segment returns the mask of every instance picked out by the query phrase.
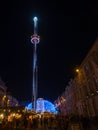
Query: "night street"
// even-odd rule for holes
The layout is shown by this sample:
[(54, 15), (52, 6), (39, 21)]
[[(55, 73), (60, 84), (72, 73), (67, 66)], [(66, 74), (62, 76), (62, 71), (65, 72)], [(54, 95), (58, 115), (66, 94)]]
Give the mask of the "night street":
[(0, 130), (98, 130), (98, 0), (94, 1), (95, 0), (75, 0), (33, 0), (2, 0), (0, 3)]

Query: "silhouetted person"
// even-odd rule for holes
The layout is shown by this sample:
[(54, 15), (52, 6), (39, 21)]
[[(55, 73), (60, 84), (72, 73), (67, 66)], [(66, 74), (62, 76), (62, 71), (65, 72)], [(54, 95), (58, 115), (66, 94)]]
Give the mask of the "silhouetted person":
[(89, 125), (89, 119), (86, 117), (82, 117), (81, 121), (82, 121), (83, 130), (88, 130), (89, 128), (90, 123)]

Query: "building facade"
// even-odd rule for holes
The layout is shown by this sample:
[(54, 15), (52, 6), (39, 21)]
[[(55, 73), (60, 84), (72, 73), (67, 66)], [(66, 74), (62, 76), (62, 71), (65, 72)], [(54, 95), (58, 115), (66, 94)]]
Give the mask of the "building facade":
[(1, 79), (0, 77), (0, 107), (2, 107), (6, 105), (5, 103), (6, 101), (5, 102), (6, 98), (6, 94), (7, 86), (6, 88), (5, 84)]
[(1, 79), (0, 77), (0, 107), (2, 108), (7, 107), (18, 106), (19, 103), (18, 103), (17, 99), (7, 92), (7, 86), (6, 88), (5, 84)]
[[(68, 115), (72, 115), (70, 114), (88, 117), (94, 117), (98, 116), (98, 38), (97, 38), (91, 49), (86, 56), (79, 67), (78, 68), (77, 74), (75, 75), (73, 79), (72, 78), (68, 84), (68, 85), (65, 89), (65, 90), (61, 96), (62, 98), (62, 96), (66, 99), (65, 106), (67, 106), (63, 109), (66, 109), (65, 114)], [(63, 106), (61, 103), (61, 101), (57, 99), (55, 104), (59, 104), (60, 111), (62, 112)]]

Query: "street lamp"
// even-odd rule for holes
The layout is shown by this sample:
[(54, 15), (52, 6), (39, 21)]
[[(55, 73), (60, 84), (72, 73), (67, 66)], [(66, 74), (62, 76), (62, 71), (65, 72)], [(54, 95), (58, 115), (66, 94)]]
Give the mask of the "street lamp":
[(6, 107), (6, 99), (7, 101), (6, 97), (7, 98), (5, 94), (2, 99), (3, 103), (3, 107)]
[(80, 70), (78, 69), (76, 69), (77, 74)]

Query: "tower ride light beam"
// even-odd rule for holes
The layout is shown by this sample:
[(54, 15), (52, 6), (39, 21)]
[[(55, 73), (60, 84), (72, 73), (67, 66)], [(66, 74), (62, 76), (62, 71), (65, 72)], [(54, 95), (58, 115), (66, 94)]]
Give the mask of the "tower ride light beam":
[(37, 77), (38, 79), (37, 74), (38, 73), (37, 70), (38, 72), (37, 67), (37, 45), (40, 41), (40, 38), (37, 34), (38, 25), (38, 21), (37, 17), (34, 17), (33, 21), (34, 19), (34, 33), (31, 37), (31, 43), (35, 44), (34, 45), (33, 52), (33, 82), (32, 95), (32, 110), (33, 108), (36, 113), (37, 98), (37, 92), (38, 85), (38, 81)]

